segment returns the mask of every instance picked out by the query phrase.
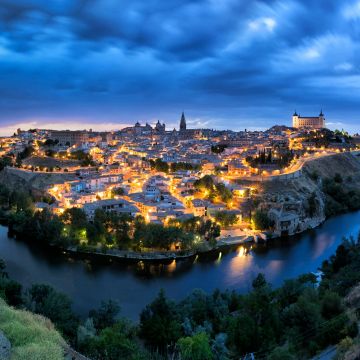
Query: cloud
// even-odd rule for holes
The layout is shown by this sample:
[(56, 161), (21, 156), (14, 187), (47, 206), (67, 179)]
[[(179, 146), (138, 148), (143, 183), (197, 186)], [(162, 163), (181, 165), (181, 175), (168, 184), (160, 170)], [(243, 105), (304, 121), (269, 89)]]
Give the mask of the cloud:
[(360, 1), (355, 1), (348, 4), (346, 4), (343, 9), (342, 14), (346, 20), (353, 20), (359, 18), (360, 18)]
[(251, 30), (256, 31), (262, 31), (264, 30), (272, 32), (276, 26), (277, 23), (276, 20), (270, 17), (264, 17), (249, 22), (249, 26)]
[(294, 108), (307, 112), (317, 111), (321, 105), (330, 117), (339, 118), (346, 112), (347, 123), (357, 123), (357, 104), (360, 100), (357, 83), (359, 74), (358, 60), (360, 56), (358, 15), (360, 3), (352, 0), (304, 0), (260, 0), (256, 1), (234, 0), (180, 0), (158, 1), (126, 0), (121, 2), (114, 0), (2, 0), (0, 6), (0, 120), (3, 124), (18, 123), (34, 119), (49, 125), (60, 119), (67, 124), (67, 119), (81, 119), (82, 127), (90, 127), (94, 123), (101, 125), (142, 122), (158, 119), (177, 125), (180, 112), (185, 110), (193, 126), (231, 128), (244, 128), (255, 123), (259, 127), (269, 127), (275, 122), (290, 123), (290, 115)]

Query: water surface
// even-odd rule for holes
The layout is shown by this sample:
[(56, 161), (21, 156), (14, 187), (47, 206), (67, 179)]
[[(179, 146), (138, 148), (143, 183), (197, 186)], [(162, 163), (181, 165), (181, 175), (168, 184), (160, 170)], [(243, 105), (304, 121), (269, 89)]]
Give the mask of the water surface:
[(344, 236), (357, 236), (360, 230), (360, 211), (335, 217), (325, 222), (321, 227), (296, 237), (269, 242), (267, 245), (259, 245), (246, 248), (242, 246), (216, 255), (199, 258), (195, 261), (175, 261), (167, 265), (157, 264), (104, 262), (75, 259), (63, 254), (45, 249), (8, 237), (6, 227), (0, 227), (0, 257), (6, 261), (9, 275), (26, 287), (33, 283), (48, 283), (71, 297), (74, 305), (74, 310), (82, 315), (86, 315), (89, 309), (97, 307), (103, 299), (117, 299), (122, 309), (122, 314), (136, 321), (140, 312), (156, 295), (162, 287), (169, 297), (176, 300), (182, 299), (194, 289), (199, 288), (209, 292), (215, 289), (235, 289), (242, 293), (248, 291), (255, 276), (260, 272), (264, 273), (268, 281), (275, 286), (280, 286), (284, 279), (295, 277), (305, 272), (316, 271), (323, 261), (333, 254)]

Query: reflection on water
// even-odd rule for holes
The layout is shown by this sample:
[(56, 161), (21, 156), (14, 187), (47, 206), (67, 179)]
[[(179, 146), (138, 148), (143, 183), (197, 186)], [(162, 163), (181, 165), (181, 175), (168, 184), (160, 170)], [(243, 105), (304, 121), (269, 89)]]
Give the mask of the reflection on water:
[(218, 257), (216, 261), (215, 262), (216, 265), (219, 265), (221, 262), (222, 254), (221, 250), (218, 254)]
[(240, 277), (244, 275), (247, 269), (251, 267), (253, 258), (250, 252), (250, 248), (246, 248), (245, 246), (239, 246), (236, 251), (237, 256), (233, 256), (229, 263), (229, 277), (234, 279), (236, 281), (238, 277)]
[(136, 320), (140, 311), (155, 297), (162, 287), (168, 296), (176, 300), (181, 299), (197, 287), (209, 292), (217, 288), (222, 289), (230, 288), (243, 292), (250, 290), (252, 281), (260, 271), (265, 274), (267, 280), (275, 286), (280, 285), (284, 279), (295, 277), (304, 272), (316, 271), (323, 261), (334, 253), (343, 236), (356, 235), (360, 228), (360, 211), (332, 218), (319, 228), (296, 237), (273, 240), (268, 244), (244, 245), (185, 260), (170, 260), (165, 264), (142, 262), (122, 262), (105, 259), (95, 260), (83, 260), (76, 257), (35, 247), (7, 237), (7, 229), (0, 226), (0, 255), (7, 263), (9, 275), (27, 287), (32, 283), (47, 283), (68, 294), (73, 300), (75, 310), (84, 315), (92, 308), (97, 307), (103, 299), (113, 298), (119, 301), (124, 315)]
[(318, 236), (317, 240), (313, 249), (312, 259), (315, 259), (319, 257), (325, 252), (327, 248), (331, 247), (334, 243), (336, 239), (336, 237), (337, 236), (326, 233), (318, 235)]
[(173, 273), (176, 269), (176, 260), (175, 259), (167, 266), (167, 270), (169, 273)]

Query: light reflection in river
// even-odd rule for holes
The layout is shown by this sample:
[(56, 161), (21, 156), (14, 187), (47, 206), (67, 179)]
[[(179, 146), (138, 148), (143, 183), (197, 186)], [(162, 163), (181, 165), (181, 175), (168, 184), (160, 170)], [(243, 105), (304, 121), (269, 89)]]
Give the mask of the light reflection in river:
[(316, 244), (313, 250), (312, 259), (315, 259), (321, 256), (326, 250), (327, 249), (333, 245), (336, 239), (336, 235), (331, 235), (327, 233), (323, 233), (325, 234), (320, 234), (318, 237), (318, 241), (316, 241)]
[(27, 288), (33, 283), (46, 283), (67, 294), (73, 301), (75, 311), (86, 317), (89, 310), (99, 306), (101, 301), (111, 298), (120, 302), (122, 314), (136, 321), (141, 310), (155, 298), (161, 288), (165, 290), (167, 296), (175, 300), (181, 300), (195, 288), (210, 292), (217, 288), (223, 290), (228, 288), (243, 292), (248, 291), (254, 278), (261, 272), (265, 274), (267, 280), (275, 287), (280, 285), (286, 279), (293, 278), (305, 272), (316, 271), (323, 261), (334, 253), (343, 236), (357, 235), (360, 229), (360, 212), (342, 215), (329, 220), (316, 230), (310, 231), (296, 237), (276, 240), (271, 240), (268, 244), (244, 245), (230, 249), (222, 249), (221, 254), (215, 253), (197, 256), (193, 259), (172, 261), (165, 264), (142, 262), (138, 263), (100, 260), (85, 260), (47, 250), (7, 237), (7, 229), (0, 226), (0, 257), (6, 261), (8, 274)]
[(239, 279), (239, 278), (243, 277), (247, 270), (248, 269), (252, 266), (253, 260), (253, 256), (250, 252), (250, 249), (245, 248), (244, 246), (240, 246), (236, 251), (237, 255), (232, 258), (229, 264), (229, 278), (233, 279), (232, 280), (231, 283), (236, 283)]
[(168, 265), (167, 266), (167, 271), (170, 273), (174, 272), (176, 269), (176, 261), (175, 259)]
[(216, 261), (215, 262), (216, 265), (220, 265), (222, 257), (222, 252), (220, 251), (218, 255), (218, 257)]

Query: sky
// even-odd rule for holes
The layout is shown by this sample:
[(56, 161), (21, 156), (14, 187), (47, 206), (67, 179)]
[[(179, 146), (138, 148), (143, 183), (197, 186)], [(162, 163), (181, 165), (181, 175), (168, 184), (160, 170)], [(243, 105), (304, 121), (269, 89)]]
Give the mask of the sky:
[(291, 125), (291, 116), (295, 109), (300, 115), (317, 116), (322, 108), (329, 128), (343, 128), (352, 132), (360, 132), (360, 1), (348, 0), (125, 0), (0, 0), (0, 134), (12, 133), (18, 127), (24, 129), (35, 127), (77, 129), (112, 130), (139, 122), (152, 124), (159, 120), (166, 123), (168, 129), (178, 128), (181, 112), (185, 112), (189, 128), (201, 127), (238, 130), (249, 129), (266, 129), (275, 124)]

